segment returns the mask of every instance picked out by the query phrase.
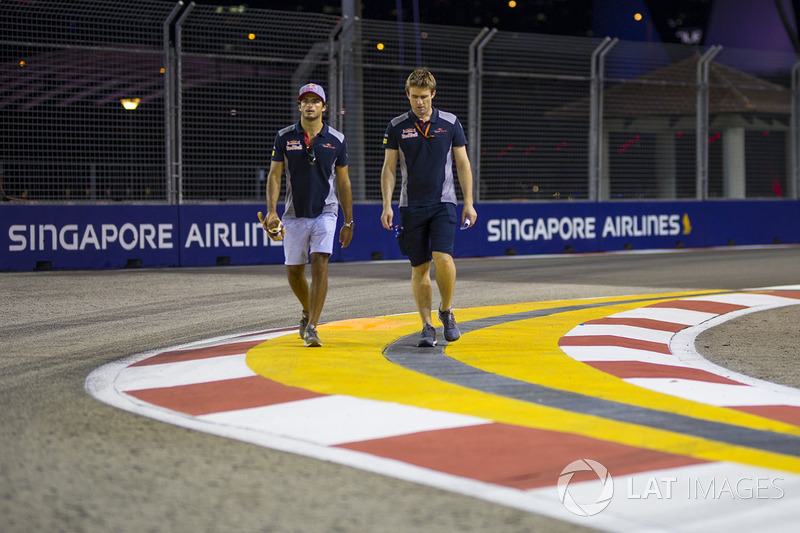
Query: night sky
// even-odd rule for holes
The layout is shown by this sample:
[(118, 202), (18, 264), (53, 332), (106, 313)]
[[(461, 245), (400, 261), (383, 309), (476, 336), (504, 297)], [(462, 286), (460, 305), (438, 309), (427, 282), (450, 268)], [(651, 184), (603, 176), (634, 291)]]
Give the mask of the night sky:
[[(426, 23), (448, 25), (496, 28), (500, 30), (575, 36), (616, 37), (626, 40), (707, 45), (718, 44), (729, 47), (774, 50), (794, 53), (792, 45), (773, 0), (471, 0), (364, 0), (361, 4), (361, 16), (366, 19)], [(196, 3), (219, 5), (244, 5), (249, 7), (341, 15), (341, 0), (195, 0)], [(791, 25), (798, 27), (795, 15), (799, 10), (800, 0), (782, 0)]]

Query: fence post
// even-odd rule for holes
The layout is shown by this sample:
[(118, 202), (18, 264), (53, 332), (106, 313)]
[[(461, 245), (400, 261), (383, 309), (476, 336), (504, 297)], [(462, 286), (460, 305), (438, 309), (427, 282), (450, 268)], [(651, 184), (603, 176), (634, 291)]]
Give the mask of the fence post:
[(177, 67), (175, 90), (176, 98), (175, 107), (176, 111), (175, 124), (176, 151), (175, 156), (176, 177), (177, 203), (179, 205), (183, 203), (183, 143), (182, 120), (182, 98), (183, 90), (182, 86), (183, 74), (182, 35), (182, 25), (195, 6), (195, 2), (190, 2), (186, 9), (182, 14), (176, 23), (175, 38), (175, 46), (177, 63)]
[(601, 43), (596, 47), (591, 56), (590, 106), (589, 149), (589, 173), (588, 196), (590, 201), (601, 201), (600, 185), (602, 180), (603, 168), (602, 164), (603, 154), (602, 146), (603, 132), (603, 93), (605, 56), (618, 43), (618, 38), (605, 37)]
[(471, 137), (469, 140), (472, 146), (474, 160), (472, 162), (474, 185), (473, 183), (474, 199), (477, 203), (481, 198), (480, 178), (481, 142), (481, 120), (483, 103), (482, 98), (483, 49), (495, 35), (498, 30), (494, 27), (477, 45), (474, 74), (475, 94), (475, 120), (470, 120), (470, 133)]
[(721, 50), (723, 46), (713, 45), (698, 59), (697, 70), (697, 87), (696, 124), (696, 199), (701, 200), (707, 199), (708, 193), (708, 131), (709, 127), (708, 98), (708, 65)]
[(170, 45), (170, 31), (174, 18), (183, 7), (183, 3), (177, 3), (163, 23), (162, 29), (163, 35), (164, 85), (165, 157), (166, 201), (170, 204), (175, 204), (177, 200), (177, 192), (174, 177), (174, 170), (175, 160), (174, 153), (175, 132), (173, 100), (175, 96), (174, 92), (176, 71), (175, 66), (175, 59), (173, 49)]
[(344, 104), (344, 82), (345, 76), (344, 72), (345, 68), (345, 41), (344, 36), (350, 31), (350, 27), (353, 23), (353, 19), (344, 14), (342, 21), (342, 27), (341, 32), (337, 38), (336, 42), (337, 48), (337, 69), (336, 73), (335, 110), (340, 131), (344, 132), (344, 115), (345, 111)]
[(484, 26), (470, 44), (468, 57), (470, 78), (469, 77), (468, 100), (468, 155), (473, 167), (473, 176), (476, 183), (474, 184), (475, 196), (476, 202), (479, 198), (479, 194), (477, 184), (479, 169), (477, 163), (477, 124), (480, 113), (479, 107), (479, 79), (476, 52), (476, 48), (479, 43), (490, 30)]
[(349, 172), (351, 181), (352, 195), (354, 201), (364, 201), (366, 194), (366, 185), (364, 147), (363, 84), (360, 19), (354, 16), (352, 19), (347, 20), (341, 34), (341, 47), (340, 64), (342, 71), (343, 84), (341, 97), (343, 116), (343, 130), (347, 140), (348, 150)]
[(327, 87), (328, 95), (328, 118), (329, 124), (339, 131), (343, 131), (341, 114), (341, 110), (338, 104), (340, 99), (338, 82), (339, 78), (339, 61), (336, 52), (336, 36), (342, 29), (345, 17), (343, 17), (329, 34), (328, 43), (328, 83)]

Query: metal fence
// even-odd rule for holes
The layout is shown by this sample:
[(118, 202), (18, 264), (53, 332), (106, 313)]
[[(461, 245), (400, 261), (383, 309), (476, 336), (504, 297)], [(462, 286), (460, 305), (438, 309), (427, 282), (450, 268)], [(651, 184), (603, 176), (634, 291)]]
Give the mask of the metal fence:
[(457, 114), (466, 130), (478, 201), (590, 201), (655, 199), (798, 198), (797, 58), (766, 52), (503, 32), (494, 30), (339, 18), (328, 15), (188, 4), (164, 0), (124, 0), (112, 3), (83, 0), (22, 2), (3, 0), (0, 4), (0, 142), (0, 191), (5, 202), (167, 202), (263, 201), (271, 145), (277, 130), (297, 120), (296, 89), (309, 80), (324, 85), (328, 94), (327, 122), (347, 135), (354, 195), (356, 201), (380, 201), (381, 136), (390, 119), (409, 108), (403, 90), (406, 75), (416, 66), (430, 67), (439, 82), (434, 105)]
[[(178, 10), (177, 4), (153, 0), (130, 2), (20, 2), (4, 0), (0, 6), (0, 136), (0, 182), (4, 199), (73, 201), (136, 200), (165, 200), (167, 192), (165, 144), (168, 140), (165, 129), (165, 27)], [(121, 105), (123, 99), (130, 99), (129, 110)]]

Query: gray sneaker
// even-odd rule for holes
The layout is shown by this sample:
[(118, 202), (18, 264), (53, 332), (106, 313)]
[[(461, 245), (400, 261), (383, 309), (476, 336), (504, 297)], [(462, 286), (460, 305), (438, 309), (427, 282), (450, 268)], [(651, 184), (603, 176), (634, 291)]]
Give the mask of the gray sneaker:
[(438, 310), (438, 316), (443, 326), (445, 339), (450, 342), (458, 340), (461, 335), (460, 331), (456, 323), (452, 310), (444, 311)]
[(308, 325), (305, 330), (304, 341), (304, 346), (309, 347), (321, 347), (322, 345), (321, 341), (317, 333), (316, 329), (314, 325)]
[(301, 339), (305, 339), (305, 332), (309, 322), (309, 314), (305, 311), (303, 311), (302, 314), (299, 327), (299, 335)]
[(425, 324), (423, 327), (420, 338), (417, 344), (417, 347), (432, 347), (436, 346), (436, 332), (433, 326), (429, 324)]

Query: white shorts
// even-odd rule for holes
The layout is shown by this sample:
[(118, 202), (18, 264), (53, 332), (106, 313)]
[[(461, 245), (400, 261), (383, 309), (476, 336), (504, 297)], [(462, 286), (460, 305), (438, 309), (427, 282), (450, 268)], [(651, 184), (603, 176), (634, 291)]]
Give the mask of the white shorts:
[(319, 253), (332, 254), (337, 220), (337, 215), (333, 213), (324, 213), (316, 218), (289, 218), (282, 221), (286, 230), (283, 245), (285, 260), (285, 265), (305, 265), (308, 261), (309, 253)]

